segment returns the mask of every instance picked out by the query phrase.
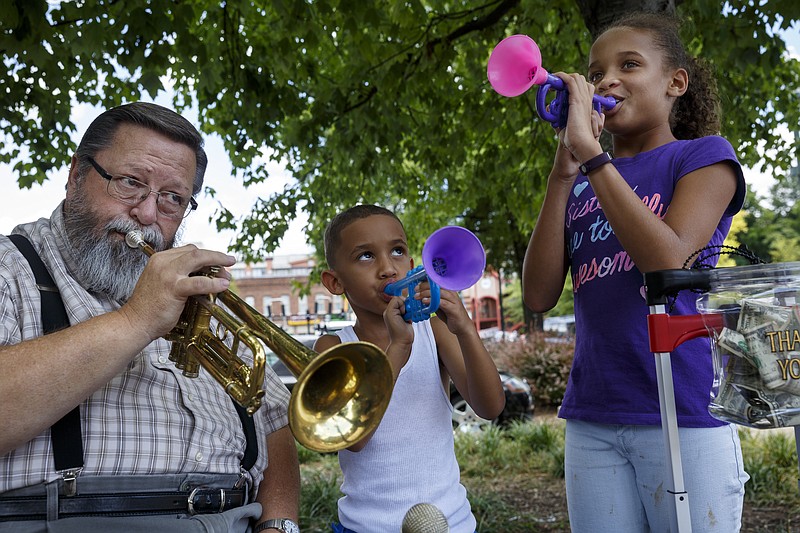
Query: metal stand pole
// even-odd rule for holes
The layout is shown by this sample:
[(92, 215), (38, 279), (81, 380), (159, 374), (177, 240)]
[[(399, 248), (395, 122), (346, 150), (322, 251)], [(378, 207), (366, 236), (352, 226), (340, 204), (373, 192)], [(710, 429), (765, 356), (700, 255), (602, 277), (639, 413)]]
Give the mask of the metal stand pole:
[[(794, 426), (794, 430), (796, 445), (796, 451), (798, 459), (798, 468), (800, 471), (800, 426)], [(800, 488), (800, 476), (798, 479), (798, 488)]]
[[(660, 409), (665, 450), (668, 493), (672, 496), (675, 511), (671, 517), (671, 530), (680, 533), (691, 533), (691, 522), (688, 495), (685, 489), (684, 482), (677, 421), (671, 363), (671, 356), (669, 352), (654, 353), (657, 376)], [(666, 307), (660, 304), (649, 307), (651, 314), (666, 314)]]

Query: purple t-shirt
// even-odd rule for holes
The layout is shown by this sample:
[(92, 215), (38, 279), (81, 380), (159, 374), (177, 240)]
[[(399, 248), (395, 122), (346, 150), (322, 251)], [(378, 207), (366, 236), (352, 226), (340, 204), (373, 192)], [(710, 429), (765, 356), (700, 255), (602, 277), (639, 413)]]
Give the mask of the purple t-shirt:
[[(643, 276), (619, 243), (586, 177), (578, 175), (567, 206), (566, 224), (567, 242), (571, 265), (576, 323), (576, 344), (574, 361), (559, 417), (612, 424), (657, 425), (661, 424), (654, 356), (650, 351), (646, 317), (649, 312), (643, 293)], [(723, 137), (711, 136), (693, 140), (676, 141), (630, 158), (614, 158), (613, 164), (640, 198), (656, 215), (663, 218), (671, 202), (676, 184), (685, 175), (700, 168), (723, 161), (730, 163), (738, 179), (737, 191), (708, 244), (721, 245), (729, 229), (733, 215), (741, 209), (745, 194), (744, 178), (732, 146)], [(723, 424), (709, 415), (707, 410), (713, 376), (710, 340), (705, 337), (684, 342), (671, 353), (678, 425), (686, 427), (711, 427)], [(697, 293), (681, 290), (671, 314), (696, 315)]]

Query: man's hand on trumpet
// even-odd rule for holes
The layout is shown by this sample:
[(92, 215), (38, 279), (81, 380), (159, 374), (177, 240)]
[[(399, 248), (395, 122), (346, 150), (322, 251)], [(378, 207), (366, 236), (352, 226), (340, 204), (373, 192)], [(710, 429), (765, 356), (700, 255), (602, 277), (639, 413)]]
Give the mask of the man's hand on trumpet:
[(194, 274), (215, 266), (230, 267), (235, 263), (235, 258), (224, 253), (197, 248), (194, 244), (153, 253), (138, 282), (130, 299), (120, 310), (128, 319), (132, 327), (139, 328), (153, 340), (167, 334), (176, 324), (185, 306), (187, 298), (197, 295), (215, 294), (228, 289), (230, 282), (230, 272), (220, 267), (213, 277)]

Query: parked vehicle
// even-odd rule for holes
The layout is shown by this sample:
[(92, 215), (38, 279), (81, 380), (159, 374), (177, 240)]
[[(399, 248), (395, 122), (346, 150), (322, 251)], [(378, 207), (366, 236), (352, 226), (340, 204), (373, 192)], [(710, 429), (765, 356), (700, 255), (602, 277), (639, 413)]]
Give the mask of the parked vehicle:
[(317, 330), (319, 334), (332, 334), (348, 326), (353, 326), (355, 322), (354, 318), (346, 314), (337, 314), (333, 315), (325, 315), (324, 319), (317, 325)]
[[(291, 391), (294, 385), (297, 381), (296, 377), (292, 374), (280, 358), (272, 351), (268, 349), (267, 354), (267, 362), (273, 369), (286, 387)], [(310, 335), (292, 335), (292, 337), (299, 341), (305, 346), (312, 349), (318, 336), (312, 334)]]
[[(533, 419), (534, 409), (534, 398), (529, 385), (525, 380), (505, 371), (500, 371), (501, 380), (505, 392), (506, 404), (502, 413), (494, 420), (488, 420), (478, 417), (472, 409), (462, 397), (451, 383), (450, 390), (450, 400), (453, 407), (453, 425), (454, 431), (466, 433), (478, 432), (493, 424), (503, 426), (515, 420), (525, 421)], [(268, 351), (267, 360), (286, 387), (291, 391), (297, 380), (280, 359), (272, 352)], [(312, 348), (317, 338), (317, 335), (292, 335), (307, 348)]]
[(454, 431), (462, 433), (473, 433), (482, 431), (491, 425), (505, 426), (515, 420), (526, 421), (533, 419), (535, 405), (533, 395), (530, 387), (526, 380), (504, 371), (500, 371), (501, 381), (505, 392), (506, 402), (504, 409), (496, 419), (489, 420), (479, 417), (464, 399), (460, 395), (451, 382), (450, 397), (453, 408), (453, 425)]

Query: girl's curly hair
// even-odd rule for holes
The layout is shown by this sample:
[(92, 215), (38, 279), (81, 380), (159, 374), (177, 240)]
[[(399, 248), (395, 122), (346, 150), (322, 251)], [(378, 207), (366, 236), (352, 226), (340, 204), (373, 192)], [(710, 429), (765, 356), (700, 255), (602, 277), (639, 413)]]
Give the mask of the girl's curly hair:
[(646, 31), (652, 35), (654, 44), (663, 52), (664, 66), (668, 69), (684, 68), (687, 72), (689, 81), (687, 90), (674, 104), (670, 118), (670, 125), (674, 136), (678, 139), (692, 139), (710, 135), (719, 135), (721, 126), (720, 116), (721, 111), (715, 78), (709, 64), (688, 54), (679, 35), (680, 20), (671, 15), (662, 13), (639, 12), (626, 15), (616, 20), (604, 29), (603, 33), (613, 28), (627, 28)]

